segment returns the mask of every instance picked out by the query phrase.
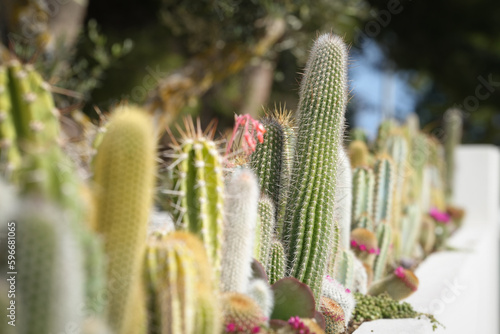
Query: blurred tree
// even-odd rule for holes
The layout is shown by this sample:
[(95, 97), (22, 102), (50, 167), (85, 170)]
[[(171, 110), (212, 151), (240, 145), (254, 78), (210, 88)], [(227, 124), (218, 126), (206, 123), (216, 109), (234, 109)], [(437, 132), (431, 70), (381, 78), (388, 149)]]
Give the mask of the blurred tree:
[[(464, 140), (468, 142), (493, 142), (500, 145), (500, 26), (497, 21), (500, 16), (500, 2), (493, 0), (455, 0), (417, 1), (405, 0), (397, 1), (367, 0), (374, 8), (372, 16), (366, 19), (361, 30), (365, 36), (373, 37), (381, 44), (388, 56), (394, 60), (400, 69), (416, 69), (429, 76), (434, 82), (424, 93), (417, 110), (423, 118), (424, 123), (432, 121), (438, 124), (444, 111), (449, 107), (456, 105), (464, 109), (465, 123)], [(389, 10), (397, 2), (402, 9), (398, 14), (391, 14)]]

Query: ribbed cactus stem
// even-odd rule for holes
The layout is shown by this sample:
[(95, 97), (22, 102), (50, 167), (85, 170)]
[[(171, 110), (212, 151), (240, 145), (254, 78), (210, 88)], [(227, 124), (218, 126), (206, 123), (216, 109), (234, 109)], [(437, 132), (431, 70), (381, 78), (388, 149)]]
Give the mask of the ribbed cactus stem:
[(251, 275), (251, 265), (253, 258), (254, 240), (257, 217), (259, 190), (258, 182), (253, 172), (247, 169), (241, 169), (234, 173), (227, 187), (225, 209), (224, 238), (222, 250), (221, 271), (221, 290), (225, 292), (233, 292), (246, 293)]
[(176, 159), (169, 167), (174, 171), (173, 178), (174, 190), (169, 192), (178, 198), (174, 203), (174, 215), (178, 223), (185, 229), (199, 236), (205, 245), (210, 260), (215, 269), (217, 277), (220, 270), (221, 245), (222, 241), (224, 184), (222, 173), (221, 157), (218, 152), (216, 144), (212, 140), (214, 128), (210, 127), (203, 133), (199, 124), (196, 129), (191, 120), (185, 119), (185, 132), (182, 131), (183, 137), (180, 143), (174, 142), (173, 146)]
[(155, 162), (156, 155), (155, 136), (152, 121), (145, 112), (133, 107), (123, 107), (116, 110), (110, 121), (108, 129), (99, 147), (94, 165), (95, 169), (94, 177), (96, 201), (95, 217), (97, 229), (104, 237), (105, 250), (108, 257), (108, 283), (114, 285), (109, 287), (109, 321), (116, 333), (143, 333), (145, 323), (133, 324), (128, 323), (134, 313), (142, 313), (143, 301), (135, 300), (134, 294), (140, 281), (142, 264), (146, 243), (147, 227), (154, 194)]
[(348, 148), (349, 156), (352, 168), (365, 167), (369, 165), (369, 152), (368, 147), (364, 141), (359, 140), (355, 140), (350, 143)]
[(276, 239), (272, 240), (270, 254), (270, 258), (266, 268), (266, 272), (268, 276), (270, 284), (274, 284), (277, 281), (284, 277), (285, 277), (285, 255), (282, 243), (279, 240)]
[(337, 269), (337, 261), (342, 251), (342, 249), (340, 246), (340, 231), (339, 224), (335, 221), (333, 228), (333, 230), (331, 240), (332, 245), (331, 246), (330, 254), (329, 259), (327, 265), (327, 274), (333, 277), (334, 277)]
[(392, 237), (392, 231), (391, 226), (384, 222), (383, 222), (377, 227), (376, 234), (379, 252), (375, 260), (373, 278), (375, 281), (378, 280), (384, 276), (387, 264), (388, 259), (388, 255), (390, 248)]
[(337, 173), (337, 177), (334, 208), (334, 221), (338, 223), (340, 228), (340, 247), (347, 248), (349, 244), (351, 228), (352, 202), (352, 171), (349, 158), (342, 147), (339, 151), (339, 165)]
[(422, 212), (417, 204), (412, 204), (405, 209), (406, 215), (405, 223), (402, 227), (402, 255), (408, 258), (412, 256), (414, 248), (417, 243), (419, 238), (419, 234), (421, 230), (422, 218)]
[[(375, 183), (375, 177), (373, 171), (368, 168), (356, 168), (353, 170), (352, 201), (352, 219), (355, 224), (364, 216), (371, 217), (372, 212)], [(354, 226), (357, 227), (365, 227), (363, 226)]]
[(444, 118), (445, 136), (444, 145), (446, 161), (446, 185), (447, 195), (450, 199), (453, 189), (455, 160), (455, 150), (456, 146), (460, 144), (462, 135), (463, 120), (462, 119), (462, 112), (457, 109), (450, 109), (445, 113)]
[(353, 252), (347, 249), (342, 250), (337, 261), (336, 270), (336, 274), (335, 279), (347, 288), (352, 290), (354, 286), (354, 276), (355, 278), (354, 266), (355, 256)]
[(375, 179), (375, 187), (373, 211), (373, 218), (375, 226), (377, 226), (384, 220), (389, 223), (391, 222), (392, 207), (395, 181), (394, 180), (394, 168), (392, 160), (386, 156), (381, 156), (375, 163), (374, 169)]
[(375, 141), (375, 151), (381, 153), (383, 153), (385, 149), (386, 140), (392, 132), (397, 126), (397, 122), (395, 120), (391, 119), (387, 119), (383, 121), (382, 121), (378, 128), (377, 137)]
[(273, 310), (274, 304), (274, 293), (271, 288), (268, 282), (264, 280), (260, 279), (253, 279), (250, 283), (248, 294), (259, 306), (264, 313), (265, 317), (269, 319)]
[(275, 222), (275, 208), (273, 203), (271, 199), (266, 196), (259, 199), (258, 208), (258, 224), (256, 230), (256, 235), (254, 249), (254, 256), (265, 268), (269, 260), (269, 256), (270, 252), (272, 239), (274, 234)]
[(310, 286), (316, 298), (319, 298), (321, 287), (321, 277), (325, 274), (331, 247), (330, 241), (333, 228), (333, 211), (339, 156), (344, 126), (344, 115), (347, 99), (347, 52), (345, 44), (340, 37), (325, 33), (316, 40), (307, 63), (300, 91), (298, 130), (292, 174), (294, 178), (291, 182), (285, 221), (286, 226), (284, 239), (287, 244), (287, 263), (288, 273)]

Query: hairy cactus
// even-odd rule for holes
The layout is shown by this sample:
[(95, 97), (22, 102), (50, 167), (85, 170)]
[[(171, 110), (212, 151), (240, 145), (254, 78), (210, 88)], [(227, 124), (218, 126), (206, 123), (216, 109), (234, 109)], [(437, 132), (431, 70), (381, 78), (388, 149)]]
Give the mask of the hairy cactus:
[(320, 303), (321, 303), (320, 309), (325, 319), (325, 334), (339, 334), (344, 332), (346, 328), (344, 312), (340, 305), (331, 299), (326, 297), (321, 297)]
[(341, 248), (347, 248), (349, 244), (349, 239), (351, 228), (351, 223), (352, 191), (352, 171), (348, 157), (344, 150), (345, 149), (339, 149), (339, 158), (338, 160), (339, 164), (337, 174), (334, 209), (334, 222), (339, 223), (340, 236), (339, 240)]
[(267, 320), (263, 312), (255, 301), (248, 296), (242, 294), (231, 292), (223, 293), (222, 301), (223, 309), (223, 322), (225, 333), (231, 333), (246, 334), (259, 333), (261, 329), (267, 327)]
[(338, 264), (337, 264), (339, 257), (340, 256), (342, 252), (342, 248), (340, 246), (340, 231), (339, 226), (337, 222), (335, 222), (334, 225), (331, 240), (332, 245), (331, 247), (330, 254), (327, 265), (327, 271), (326, 273), (334, 277), (337, 270), (337, 268)]
[(352, 214), (353, 228), (359, 227), (373, 230), (373, 222), (371, 218), (373, 205), (373, 201), (375, 182), (375, 178), (372, 170), (367, 168), (356, 168), (353, 172), (352, 201)]
[(274, 233), (275, 221), (275, 211), (273, 202), (268, 197), (264, 197), (259, 199), (258, 206), (258, 225), (256, 229), (256, 235), (254, 249), (254, 256), (265, 268), (268, 262), (271, 248), (271, 244)]
[(378, 280), (385, 275), (385, 272), (387, 264), (392, 237), (392, 230), (391, 226), (386, 223), (382, 222), (377, 228), (376, 233), (378, 244), (378, 254), (375, 260), (373, 275), (373, 280)]
[(153, 333), (173, 333), (196, 334), (200, 333), (215, 334), (220, 330), (218, 319), (218, 303), (213, 288), (213, 275), (203, 246), (196, 236), (186, 232), (174, 232), (168, 235), (154, 234), (149, 237), (145, 261), (151, 319), (151, 329)]
[(327, 275), (323, 277), (323, 283), (321, 296), (328, 298), (334, 301), (341, 307), (344, 312), (344, 316), (345, 326), (347, 326), (352, 317), (355, 308), (356, 302), (352, 292), (337, 281)]
[(227, 187), (227, 191), (225, 207), (224, 238), (223, 242), (221, 266), (221, 290), (225, 292), (233, 292), (246, 293), (251, 275), (251, 265), (253, 257), (254, 241), (257, 217), (259, 190), (257, 179), (251, 170), (241, 169), (234, 173)]
[[(257, 146), (255, 152), (250, 155), (250, 166), (254, 171), (259, 180), (260, 189), (263, 194), (271, 198), (275, 208), (275, 219), (280, 222), (286, 206), (286, 193), (290, 176), (290, 170), (292, 159), (292, 152), (293, 130), (289, 113), (285, 110), (277, 110), (269, 115), (268, 115), (260, 121), (266, 130), (265, 139), (263, 143)], [(282, 229), (281, 225), (278, 230)]]
[(417, 277), (409, 270), (405, 269), (399, 266), (393, 273), (381, 280), (374, 282), (370, 287), (368, 294), (374, 296), (379, 295), (383, 293), (387, 293), (395, 300), (401, 300), (406, 298), (416, 291), (418, 287), (419, 282)]
[(156, 149), (152, 120), (138, 109), (131, 107), (123, 107), (115, 111), (110, 121), (108, 129), (99, 147), (95, 161), (95, 172), (94, 177), (96, 201), (95, 217), (97, 230), (103, 235), (105, 248), (108, 259), (108, 272), (109, 288), (109, 321), (116, 333), (143, 333), (145, 322), (131, 325), (127, 320), (132, 319), (132, 314), (141, 314), (144, 307), (144, 301), (134, 299), (134, 294), (140, 281), (141, 268), (146, 244), (147, 226), (154, 193), (155, 161)]
[(446, 111), (444, 116), (445, 126), (445, 137), (444, 144), (446, 164), (446, 188), (448, 199), (452, 194), (453, 188), (453, 184), (455, 161), (454, 162), (455, 156), (454, 152), (456, 146), (460, 144), (462, 133), (462, 112), (457, 109), (450, 109)]
[[(2, 247), (0, 254), (5, 261), (1, 268), (3, 272), (7, 274), (7, 283), (15, 286), (16, 296), (15, 300), (17, 312), (15, 320), (16, 328), (21, 333), (61, 333), (67, 330), (67, 324), (73, 324), (77, 327), (81, 327), (83, 320), (83, 315), (79, 308), (85, 303), (85, 281), (83, 253), (76, 235), (70, 224), (63, 224), (74, 217), (43, 200), (30, 198), (23, 201), (14, 216), (15, 222), (3, 223), (5, 230), (1, 231), (3, 236), (0, 240)], [(7, 267), (7, 245), (7, 232), (15, 232), (15, 267)], [(18, 274), (9, 274), (12, 270)]]
[(356, 257), (352, 251), (345, 249), (346, 250), (341, 250), (336, 266), (335, 279), (347, 288), (352, 290), (354, 286), (354, 262)]
[(285, 238), (287, 253), (287, 266), (288, 274), (295, 277), (309, 285), (318, 299), (321, 290), (322, 278), (326, 270), (331, 248), (330, 240), (333, 229), (333, 208), (336, 189), (337, 169), (344, 125), (344, 115), (347, 98), (347, 86), (346, 69), (348, 56), (345, 44), (340, 37), (325, 33), (316, 40), (307, 63), (300, 92), (298, 130), (292, 174), (295, 178), (291, 182), (285, 218)]
[(221, 159), (216, 145), (212, 140), (214, 128), (210, 126), (203, 134), (199, 121), (196, 128), (191, 119), (185, 119), (185, 131), (181, 131), (183, 138), (179, 144), (175, 139), (173, 145), (175, 161), (170, 165), (169, 169), (173, 170), (173, 180), (174, 188), (170, 193), (179, 197), (174, 204), (174, 217), (183, 228), (199, 236), (205, 245), (209, 259), (214, 267), (217, 277), (220, 270), (222, 236), (223, 222), (223, 208), (224, 186), (222, 171)]
[(268, 276), (270, 285), (274, 283), (285, 276), (285, 255), (282, 243), (279, 240), (275, 239), (272, 241), (269, 259), (266, 269), (266, 272)]
[(360, 140), (353, 140), (349, 145), (348, 149), (350, 161), (353, 169), (354, 168), (367, 167), (369, 164), (369, 152), (368, 147), (364, 141)]
[(274, 295), (272, 290), (268, 282), (262, 279), (255, 279), (250, 282), (250, 285), (248, 291), (248, 295), (258, 304), (263, 313), (266, 318), (270, 318), (274, 305)]
[(375, 189), (373, 211), (373, 219), (376, 228), (383, 220), (390, 224), (391, 222), (392, 207), (394, 191), (394, 167), (391, 159), (386, 156), (381, 156), (376, 162), (374, 167), (375, 181)]

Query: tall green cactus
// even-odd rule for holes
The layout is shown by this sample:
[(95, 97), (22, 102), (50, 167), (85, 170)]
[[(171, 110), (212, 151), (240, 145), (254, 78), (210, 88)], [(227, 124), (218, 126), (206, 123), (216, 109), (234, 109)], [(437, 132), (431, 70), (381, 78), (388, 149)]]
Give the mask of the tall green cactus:
[(321, 278), (325, 273), (331, 247), (330, 240), (333, 229), (333, 208), (336, 185), (338, 158), (344, 127), (344, 114), (347, 101), (347, 52), (345, 44), (340, 37), (325, 33), (317, 39), (312, 49), (301, 85), (299, 107), (298, 132), (292, 174), (294, 178), (291, 182), (285, 217), (285, 230), (284, 241), (286, 241), (288, 274), (297, 278), (310, 286), (317, 299), (321, 290)]
[(349, 159), (345, 151), (342, 147), (339, 151), (339, 155), (335, 195), (335, 201), (333, 210), (334, 218), (334, 222), (338, 223), (340, 232), (340, 245), (343, 249), (349, 247), (350, 234), (351, 230), (352, 202), (352, 170)]
[(221, 263), (221, 290), (224, 292), (233, 292), (246, 293), (251, 275), (251, 264), (253, 260), (254, 239), (256, 226), (259, 192), (258, 182), (253, 172), (247, 169), (240, 169), (234, 173), (227, 187), (225, 210), (224, 235)]
[(346, 250), (342, 250), (337, 261), (337, 267), (335, 279), (348, 289), (353, 289), (354, 285), (354, 280), (355, 276), (354, 267), (355, 256), (353, 252), (347, 249)]
[(353, 224), (352, 228), (360, 227), (372, 230), (374, 228), (365, 225), (374, 225), (366, 221), (371, 221), (375, 181), (374, 172), (368, 168), (356, 168), (353, 172), (352, 201), (353, 199), (352, 208), (352, 220)]
[(270, 252), (272, 239), (274, 234), (275, 220), (275, 208), (271, 199), (266, 196), (259, 198), (258, 207), (258, 222), (256, 230), (256, 234), (254, 248), (254, 256), (265, 268), (269, 260), (269, 256)]
[(418, 204), (411, 204), (413, 205), (408, 205), (405, 209), (406, 214), (403, 218), (402, 223), (402, 255), (408, 258), (412, 256), (414, 248), (418, 241), (421, 228), (422, 220), (422, 212)]
[(220, 329), (218, 302), (214, 292), (213, 275), (202, 243), (196, 236), (186, 232), (174, 232), (167, 235), (156, 234), (149, 237), (145, 260), (146, 264), (145, 268), (146, 272), (151, 320), (151, 332), (157, 334), (173, 333), (186, 334), (218, 334)]
[(270, 284), (273, 284), (277, 281), (284, 277), (285, 277), (285, 255), (282, 243), (279, 240), (275, 239), (271, 243), (270, 258), (266, 268), (266, 272), (268, 276)]
[(377, 241), (379, 252), (375, 260), (374, 270), (373, 275), (373, 280), (376, 281), (382, 278), (385, 274), (388, 258), (390, 248), (392, 239), (392, 230), (390, 225), (384, 222), (383, 222), (377, 227), (376, 232)]
[(221, 161), (216, 145), (212, 140), (214, 128), (210, 127), (203, 133), (198, 122), (196, 130), (191, 119), (185, 119), (185, 132), (182, 130), (183, 138), (180, 143), (175, 141), (173, 147), (176, 159), (169, 168), (173, 170), (173, 180), (174, 188), (171, 194), (178, 195), (178, 199), (174, 204), (174, 215), (178, 223), (182, 222), (182, 227), (200, 237), (205, 245), (210, 260), (218, 277), (220, 270), (223, 219), (223, 206), (224, 186)]
[(444, 117), (444, 121), (445, 133), (444, 144), (446, 163), (446, 188), (448, 200), (451, 197), (453, 189), (455, 160), (455, 150), (456, 146), (460, 144), (461, 139), (462, 135), (462, 125), (463, 127), (462, 112), (458, 109), (450, 109), (446, 111)]
[(94, 177), (96, 201), (95, 217), (97, 230), (103, 235), (105, 248), (108, 258), (109, 322), (116, 333), (143, 333), (145, 329), (145, 318), (135, 323), (130, 323), (133, 315), (141, 314), (145, 306), (143, 300), (136, 300), (141, 277), (141, 269), (146, 243), (147, 228), (154, 192), (156, 146), (152, 121), (142, 110), (132, 107), (121, 107), (115, 111), (111, 118), (107, 131), (103, 138), (98, 150), (94, 165), (95, 169)]
[(391, 159), (384, 155), (378, 158), (374, 166), (375, 182), (375, 187), (373, 211), (373, 218), (375, 226), (378, 226), (384, 219), (387, 223), (391, 223), (392, 205), (394, 193), (394, 167)]
[(282, 230), (282, 223), (281, 223), (286, 205), (286, 193), (290, 176), (293, 148), (293, 137), (294, 133), (290, 115), (286, 110), (277, 110), (265, 117), (260, 121), (266, 130), (265, 139), (263, 143), (257, 146), (255, 152), (250, 155), (250, 167), (253, 169), (259, 180), (259, 185), (262, 193), (272, 199), (275, 207), (275, 219), (280, 223), (278, 229)]

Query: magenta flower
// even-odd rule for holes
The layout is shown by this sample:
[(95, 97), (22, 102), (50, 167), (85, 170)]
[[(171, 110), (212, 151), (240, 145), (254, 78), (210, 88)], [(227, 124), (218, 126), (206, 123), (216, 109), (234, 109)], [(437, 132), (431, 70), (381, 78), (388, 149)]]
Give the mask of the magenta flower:
[(429, 213), (430, 216), (435, 220), (440, 223), (447, 224), (450, 222), (450, 216), (448, 213), (439, 211), (437, 208), (432, 208)]
[(255, 151), (257, 143), (254, 136), (256, 136), (259, 143), (263, 143), (266, 130), (262, 124), (258, 121), (253, 119), (249, 114), (243, 115), (235, 116), (235, 124), (233, 130), (233, 132), (226, 149), (226, 156), (230, 151), (233, 143), (237, 135), (238, 131), (241, 125), (243, 128), (243, 148), (248, 156)]
[(404, 268), (400, 266), (401, 267), (396, 268), (394, 272), (395, 275), (401, 278), (404, 278), (405, 276)]

